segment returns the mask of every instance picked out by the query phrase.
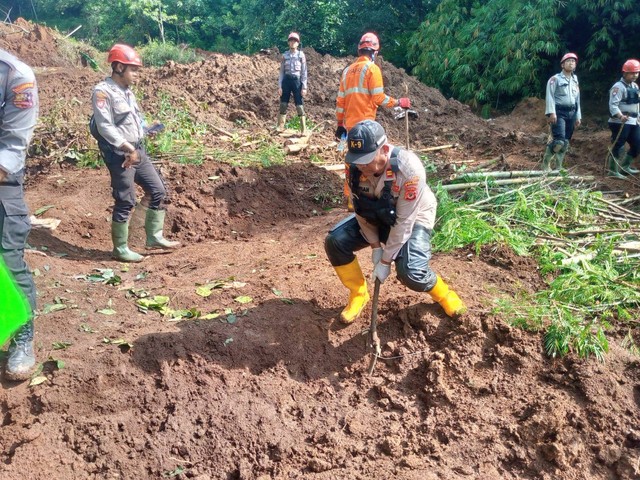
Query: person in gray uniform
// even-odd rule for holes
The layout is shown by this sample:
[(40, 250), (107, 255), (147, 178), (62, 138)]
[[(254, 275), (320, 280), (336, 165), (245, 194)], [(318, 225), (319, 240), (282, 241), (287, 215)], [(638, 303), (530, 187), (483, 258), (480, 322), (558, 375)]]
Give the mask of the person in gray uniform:
[(291, 95), (293, 94), (297, 113), (300, 118), (300, 127), (302, 134), (306, 133), (306, 120), (303, 97), (307, 95), (307, 64), (305, 54), (299, 50), (300, 38), (299, 34), (295, 32), (291, 32), (288, 37), (289, 50), (284, 53), (280, 68), (279, 80), (280, 107), (276, 131), (283, 131), (286, 118), (286, 113)]
[(426, 172), (420, 159), (412, 152), (389, 144), (383, 126), (372, 120), (363, 120), (348, 131), (346, 161), (349, 166), (349, 186), (355, 212), (333, 227), (325, 239), (325, 251), (340, 280), (349, 291), (349, 302), (340, 315), (340, 322), (347, 324), (352, 323), (359, 315), (370, 300), (365, 279), (354, 252), (370, 246), (373, 266), (373, 279), (383, 283), (390, 274), (392, 262), (396, 265), (398, 280), (413, 291), (429, 293), (433, 300), (440, 304), (448, 316), (457, 317), (465, 313), (467, 308), (459, 297), (430, 267), (431, 251), (431, 239), (436, 218), (437, 200), (426, 182)]
[(28, 146), (31, 139), (37, 122), (39, 107), (38, 91), (35, 76), (31, 68), (6, 51), (0, 49), (0, 93), (2, 106), (0, 112), (0, 253), (13, 278), (28, 300), (31, 310), (28, 321), (15, 334), (9, 347), (5, 378), (16, 381), (29, 379), (35, 368), (36, 359), (33, 347), (34, 326), (33, 317), (36, 307), (36, 291), (31, 272), (24, 260), (24, 250), (31, 227), (23, 189), (25, 162)]
[[(142, 65), (141, 58), (131, 46), (116, 43), (109, 52), (108, 60), (112, 68), (112, 75), (94, 87), (92, 96), (93, 114), (91, 129), (110, 172), (112, 192), (115, 203), (113, 210), (111, 229), (113, 245), (112, 255), (115, 259), (126, 262), (139, 262), (143, 260), (143, 256), (129, 249), (128, 244), (130, 214), (134, 207), (146, 210), (145, 218), (146, 248), (172, 249), (179, 247), (179, 242), (164, 239), (163, 232), (165, 213), (163, 202), (167, 192), (162, 179), (148, 157), (143, 144), (145, 126), (142, 114), (135, 97), (130, 88), (137, 78), (139, 69)], [(141, 203), (136, 206), (136, 194), (135, 183), (143, 188), (145, 195)]]
[(553, 138), (547, 146), (543, 159), (543, 170), (550, 170), (553, 158), (555, 157), (555, 169), (561, 169), (575, 127), (579, 127), (581, 123), (580, 92), (578, 79), (574, 72), (578, 61), (577, 55), (573, 53), (566, 53), (560, 61), (562, 71), (548, 79), (546, 93), (546, 103), (545, 114), (550, 125)]
[[(625, 178), (625, 175), (634, 175), (640, 172), (631, 166), (632, 162), (638, 156), (640, 145), (640, 128), (638, 124), (638, 118), (640, 101), (637, 81), (640, 71), (640, 61), (633, 59), (629, 59), (622, 65), (622, 78), (614, 84), (609, 93), (609, 105), (610, 117), (608, 122), (611, 132), (613, 145), (609, 157), (609, 170), (608, 175), (617, 178)], [(625, 143), (629, 143), (629, 150), (625, 153)]]

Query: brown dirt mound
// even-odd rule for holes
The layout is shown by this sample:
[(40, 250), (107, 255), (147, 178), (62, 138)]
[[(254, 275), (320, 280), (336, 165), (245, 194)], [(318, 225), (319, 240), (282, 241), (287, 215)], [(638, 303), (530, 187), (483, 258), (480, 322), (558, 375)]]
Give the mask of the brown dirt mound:
[[(433, 266), (465, 300), (471, 311), (462, 321), (450, 320), (426, 295), (409, 291), (392, 278), (383, 285), (378, 312), (384, 353), (372, 378), (366, 375), (370, 355), (365, 343), (370, 306), (353, 325), (344, 328), (335, 321), (348, 296), (324, 256), (324, 233), (346, 213), (325, 210), (341, 192), (339, 178), (305, 161), (262, 169), (231, 166), (209, 158), (202, 166), (161, 164), (170, 190), (167, 231), (184, 245), (172, 255), (150, 254), (142, 264), (122, 265), (109, 260), (110, 182), (106, 170), (82, 170), (60, 157), (65, 148), (91, 145), (86, 128), (91, 87), (102, 77), (86, 68), (55, 69), (55, 38), (48, 30), (46, 36), (21, 51), (27, 60), (37, 65), (37, 52), (49, 52), (53, 63), (39, 63), (43, 121), (36, 135), (27, 193), (32, 209), (54, 204), (43, 216), (63, 219), (55, 232), (35, 230), (28, 240), (34, 249), (26, 254), (37, 284), (42, 315), (37, 319), (36, 346), (47, 382), (33, 387), (5, 382), (0, 393), (2, 478), (29, 479), (193, 478), (202, 480), (339, 479), (625, 479), (638, 478), (637, 460), (640, 450), (640, 361), (619, 345), (626, 332), (611, 332), (611, 350), (604, 365), (569, 357), (553, 361), (543, 354), (541, 335), (507, 327), (505, 319), (492, 314), (496, 299), (534, 292), (545, 286), (534, 261), (499, 247), (434, 256)], [(275, 116), (277, 55), (209, 55), (203, 63), (146, 70), (139, 88), (145, 110), (154, 112), (160, 91), (187, 105), (196, 119), (246, 135), (261, 135)], [(440, 162), (463, 156), (480, 159), (502, 154), (507, 165), (532, 167), (546, 140), (533, 111), (537, 103), (530, 99), (511, 116), (490, 123), (475, 117), (467, 107), (443, 96), (383, 61), (388, 92), (399, 97), (408, 83), (409, 95), (421, 114), (411, 131), (413, 145), (460, 142), (460, 148), (433, 154)], [(311, 75), (309, 117), (327, 127), (313, 138), (328, 145), (324, 161), (331, 162), (334, 98), (338, 75), (350, 59), (336, 59), (308, 51)], [(169, 295), (171, 308), (218, 313), (217, 319), (174, 321), (155, 312), (141, 313), (134, 302), (141, 296)], [(571, 159), (585, 171), (595, 171), (606, 132), (589, 126), (578, 133)], [(122, 282), (114, 286), (85, 279), (98, 268), (113, 269)], [(398, 144), (404, 141), (403, 125), (394, 124), (388, 112), (379, 114)], [(132, 219), (132, 247), (142, 251), (143, 235), (139, 220)], [(226, 284), (205, 297), (195, 289), (214, 280)], [(367, 276), (373, 267), (364, 252), (359, 259)], [(205, 141), (208, 146), (221, 143), (214, 132)]]

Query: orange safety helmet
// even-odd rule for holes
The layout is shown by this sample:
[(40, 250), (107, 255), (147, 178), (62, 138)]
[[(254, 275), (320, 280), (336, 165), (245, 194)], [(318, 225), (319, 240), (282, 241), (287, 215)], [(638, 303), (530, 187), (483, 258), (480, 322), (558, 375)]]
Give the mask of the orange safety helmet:
[(114, 62), (118, 62), (127, 65), (142, 66), (142, 62), (141, 58), (137, 52), (131, 47), (127, 45), (123, 44), (116, 44), (109, 50), (107, 62), (110, 64)]
[(562, 58), (560, 62), (560, 66), (561, 65), (567, 60), (570, 59), (574, 59), (576, 62), (577, 64), (578, 60), (578, 56), (574, 53), (566, 53)]
[(640, 72), (640, 61), (639, 61), (635, 59), (629, 59), (623, 64), (622, 68), (622, 72), (627, 73), (636, 73)]
[(369, 49), (374, 51), (378, 51), (380, 47), (379, 46), (379, 40), (377, 36), (373, 33), (367, 31), (361, 38), (358, 45), (358, 50)]
[(296, 40), (299, 44), (300, 42), (300, 37), (298, 33), (296, 32), (291, 32), (288, 37), (288, 41), (292, 39)]

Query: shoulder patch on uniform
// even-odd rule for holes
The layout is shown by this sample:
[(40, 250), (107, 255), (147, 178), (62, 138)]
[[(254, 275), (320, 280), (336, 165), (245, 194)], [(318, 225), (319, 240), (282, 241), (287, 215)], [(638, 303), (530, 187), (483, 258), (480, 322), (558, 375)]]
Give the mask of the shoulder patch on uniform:
[(550, 78), (549, 83), (553, 84), (554, 82), (555, 84), (556, 78), (555, 76), (554, 76)]
[(17, 108), (24, 109), (28, 109), (34, 107), (33, 92), (24, 92), (22, 93), (17, 93), (14, 97), (13, 103)]
[(19, 85), (13, 88), (12, 91), (17, 94), (23, 93), (27, 90), (32, 89), (35, 87), (35, 82), (27, 82)]
[(96, 106), (101, 109), (105, 107), (108, 96), (105, 92), (99, 90), (95, 92), (96, 102)]
[(612, 95), (615, 95), (613, 96), (617, 95), (619, 90), (618, 87), (614, 87), (612, 90)]

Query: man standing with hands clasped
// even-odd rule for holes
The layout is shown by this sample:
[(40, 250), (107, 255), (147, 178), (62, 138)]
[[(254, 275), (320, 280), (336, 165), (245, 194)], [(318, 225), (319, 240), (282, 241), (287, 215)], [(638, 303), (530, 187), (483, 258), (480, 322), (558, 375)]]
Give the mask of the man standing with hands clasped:
[[(139, 262), (143, 260), (143, 256), (129, 249), (128, 244), (130, 214), (134, 207), (146, 209), (145, 219), (146, 247), (152, 249), (171, 249), (179, 247), (179, 242), (169, 241), (162, 236), (165, 217), (163, 202), (166, 192), (162, 179), (148, 157), (143, 144), (143, 139), (145, 132), (143, 117), (134, 95), (130, 88), (137, 78), (139, 69), (142, 65), (141, 58), (131, 46), (116, 43), (109, 52), (108, 61), (112, 67), (112, 74), (94, 88), (92, 99), (93, 108), (92, 133), (96, 139), (110, 173), (112, 192), (115, 203), (113, 211), (111, 228), (113, 245), (112, 257), (123, 262)], [(139, 184), (145, 192), (143, 203), (136, 206), (136, 193), (135, 184)]]
[(547, 146), (543, 159), (543, 170), (550, 170), (553, 157), (556, 156), (555, 169), (560, 170), (563, 166), (564, 159), (575, 127), (579, 127), (581, 123), (580, 93), (578, 79), (574, 72), (577, 66), (578, 56), (574, 53), (566, 53), (560, 61), (562, 71), (549, 79), (547, 83), (546, 96), (546, 106), (545, 113), (548, 122), (551, 126), (552, 140)]
[[(33, 317), (36, 307), (36, 290), (31, 272), (24, 260), (24, 250), (31, 227), (28, 208), (25, 202), (23, 189), (25, 161), (28, 147), (37, 122), (39, 107), (38, 91), (35, 76), (31, 68), (4, 50), (0, 50), (0, 96), (2, 100), (0, 111), (0, 255), (17, 287), (28, 301), (28, 306), (12, 305), (2, 305), (2, 312), (7, 323), (23, 323), (13, 337), (9, 347), (6, 369), (6, 379), (19, 381), (28, 379), (35, 369), (36, 359), (33, 347), (34, 326)], [(18, 306), (27, 315), (18, 314)], [(8, 291), (3, 291), (3, 298), (7, 298)]]
[(370, 299), (366, 282), (354, 252), (370, 245), (374, 267), (373, 279), (383, 283), (391, 273), (391, 264), (395, 262), (398, 280), (412, 290), (429, 293), (434, 300), (440, 304), (448, 316), (457, 317), (465, 313), (467, 309), (456, 293), (430, 268), (431, 250), (431, 239), (436, 216), (437, 200), (426, 183), (426, 172), (419, 158), (412, 152), (389, 144), (384, 130), (376, 121), (365, 120), (352, 127), (348, 132), (346, 161), (349, 166), (349, 184), (355, 213), (340, 222), (330, 231), (325, 240), (325, 251), (340, 280), (350, 291), (349, 302), (340, 315), (341, 322), (348, 324), (356, 319)]

